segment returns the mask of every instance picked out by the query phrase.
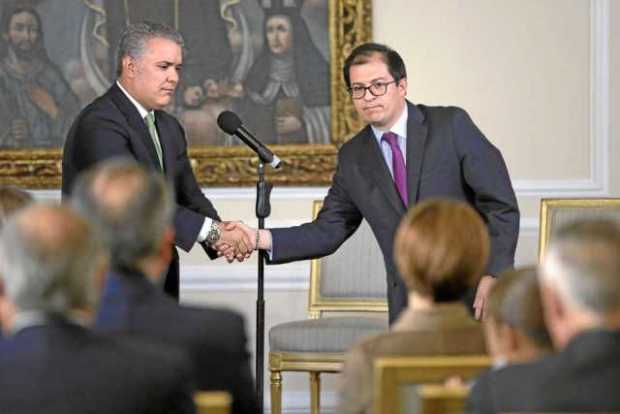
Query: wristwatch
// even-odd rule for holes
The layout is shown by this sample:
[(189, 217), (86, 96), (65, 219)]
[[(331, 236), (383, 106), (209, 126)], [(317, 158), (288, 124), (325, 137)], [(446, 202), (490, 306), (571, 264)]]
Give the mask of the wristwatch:
[(221, 236), (221, 230), (219, 226), (219, 223), (214, 220), (215, 221), (212, 221), (211, 225), (206, 237), (206, 240), (209, 245), (212, 245), (218, 242)]

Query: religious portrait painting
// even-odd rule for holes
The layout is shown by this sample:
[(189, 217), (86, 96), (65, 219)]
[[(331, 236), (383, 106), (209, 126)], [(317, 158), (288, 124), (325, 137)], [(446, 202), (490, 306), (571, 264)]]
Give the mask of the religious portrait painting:
[(256, 161), (240, 140), (221, 131), (216, 122), (219, 113), (228, 110), (238, 114), (245, 127), (266, 145), (279, 150), (289, 170), (275, 178), (285, 184), (294, 184), (300, 177), (306, 185), (328, 180), (334, 165), (323, 170), (308, 170), (301, 160), (310, 156), (333, 158), (338, 145), (351, 127), (353, 112), (345, 104), (346, 91), (342, 84), (339, 66), (355, 44), (368, 39), (370, 30), (370, 0), (361, 3), (342, 0), (6, 0), (0, 3), (1, 28), (0, 45), (0, 157), (9, 161), (8, 167), (0, 167), (0, 181), (23, 182), (21, 162), (28, 161), (29, 153), (36, 155), (44, 168), (42, 177), (29, 177), (35, 186), (54, 187), (54, 161), (61, 150), (69, 127), (81, 109), (108, 89), (117, 76), (117, 44), (126, 25), (146, 20), (165, 23), (180, 31), (185, 43), (181, 78), (173, 100), (165, 110), (178, 118), (185, 130), (193, 166), (201, 183), (220, 185), (242, 185), (247, 182)]

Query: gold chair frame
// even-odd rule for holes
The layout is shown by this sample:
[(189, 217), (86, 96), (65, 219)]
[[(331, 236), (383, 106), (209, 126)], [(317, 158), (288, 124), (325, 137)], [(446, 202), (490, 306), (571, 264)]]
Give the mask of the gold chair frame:
[(438, 384), (425, 384), (418, 387), (417, 394), (420, 399), (420, 414), (446, 414), (465, 413), (466, 409), (466, 401), (470, 391), (468, 385), (449, 386)]
[(620, 198), (542, 198), (540, 205), (540, 216), (539, 247), (538, 251), (540, 260), (544, 257), (551, 235), (551, 219), (553, 211), (562, 208), (593, 208), (616, 207), (620, 208)]
[[(341, 372), (344, 360), (344, 353), (303, 353), (269, 352), (269, 361), (272, 414), (280, 414), (282, 410), (282, 372), (288, 371), (293, 372), (308, 372), (310, 379), (311, 413), (316, 414), (320, 413), (320, 401), (321, 373), (336, 373)], [(320, 259), (311, 260), (310, 282), (308, 300), (308, 314), (310, 319), (318, 319), (326, 312), (380, 312), (387, 313), (388, 309), (387, 300), (341, 299), (328, 298), (321, 295), (321, 284)], [(322, 206), (322, 200), (314, 200), (312, 216), (316, 217)]]
[(223, 391), (198, 391), (193, 394), (193, 399), (196, 406), (196, 414), (229, 414), (231, 410), (232, 399), (230, 393)]
[(407, 384), (416, 384), (439, 383), (453, 376), (458, 376), (464, 380), (472, 378), (482, 371), (489, 368), (492, 362), (490, 357), (486, 355), (476, 355), (472, 356), (441, 356), (419, 357), (387, 357), (377, 358), (374, 363), (374, 413), (379, 414), (392, 414), (401, 412), (399, 393), (399, 386)]

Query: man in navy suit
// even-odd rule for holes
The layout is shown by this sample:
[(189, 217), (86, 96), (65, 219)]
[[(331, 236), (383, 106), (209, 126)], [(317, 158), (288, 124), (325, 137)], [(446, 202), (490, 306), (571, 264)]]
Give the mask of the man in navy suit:
[[(105, 94), (98, 98), (84, 109), (77, 118), (68, 134), (63, 153), (63, 165), (62, 190), (63, 196), (69, 195), (74, 181), (79, 173), (99, 161), (117, 156), (129, 156), (150, 169), (163, 172), (173, 184), (176, 203), (174, 221), (176, 233), (175, 244), (187, 252), (199, 241), (211, 257), (216, 257), (213, 248), (221, 247), (223, 242), (232, 248), (227, 251), (227, 258), (235, 256), (240, 260), (245, 258), (250, 242), (241, 232), (222, 225), (220, 218), (212, 204), (203, 194), (195, 179), (187, 153), (187, 144), (183, 130), (178, 121), (163, 110), (170, 104), (178, 85), (183, 58), (182, 54), (183, 40), (178, 32), (163, 24), (145, 22), (128, 26), (120, 37), (117, 62), (118, 79)], [(164, 287), (166, 292), (178, 298), (179, 288), (179, 269), (177, 253), (175, 249)]]
[(110, 251), (111, 270), (97, 320), (97, 327), (105, 332), (127, 334), (178, 347), (188, 353), (192, 361), (195, 383), (200, 390), (227, 390), (233, 397), (233, 414), (256, 413), (257, 409), (252, 376), (249, 364), (249, 354), (246, 348), (246, 335), (243, 317), (235, 312), (210, 308), (195, 308), (180, 306), (156, 288), (171, 258), (170, 244), (175, 240), (172, 222), (174, 204), (168, 184), (160, 173), (146, 169), (133, 161), (116, 159), (105, 161), (78, 179), (72, 195), (73, 206), (98, 225), (100, 234)]
[(186, 356), (174, 348), (142, 342), (113, 339), (86, 328), (92, 321), (98, 300), (105, 266), (105, 256), (98, 240), (98, 235), (88, 223), (66, 207), (35, 205), (24, 209), (8, 220), (0, 240), (0, 274), (1, 278), (0, 315), (7, 338), (0, 342), (0, 411), (13, 414), (40, 413), (57, 414), (76, 413), (107, 414), (146, 414), (193, 413), (191, 370)]
[(430, 198), (448, 198), (465, 201), (474, 207), (486, 223), (491, 237), (491, 253), (489, 263), (475, 290), (470, 291), (465, 300), (474, 307), (477, 319), (482, 316), (486, 297), (496, 274), (513, 265), (519, 227), (519, 211), (506, 166), (498, 149), (486, 139), (464, 110), (454, 107), (434, 107), (414, 104), (407, 100), (407, 76), (404, 62), (398, 53), (384, 45), (368, 43), (356, 48), (346, 60), (343, 73), (358, 115), (369, 124), (339, 150), (337, 168), (321, 211), (313, 222), (290, 228), (262, 230), (258, 238), (253, 230), (245, 228), (250, 240), (259, 240), (258, 247), (271, 250), (271, 263), (280, 263), (330, 255), (356, 230), (362, 219), (366, 219), (373, 231), (383, 253), (387, 276), (387, 286), (390, 322), (394, 321), (407, 302), (407, 290), (396, 268), (393, 258), (393, 240), (396, 229), (407, 208), (422, 200)]
[(554, 234), (542, 263), (542, 267), (538, 277), (545, 320), (554, 346), (558, 352), (531, 363), (516, 364), (488, 372), (474, 386), (469, 399), (470, 412), (479, 413), (524, 412), (620, 412), (620, 394), (618, 388), (620, 376), (620, 226), (617, 221), (605, 219), (572, 222)]

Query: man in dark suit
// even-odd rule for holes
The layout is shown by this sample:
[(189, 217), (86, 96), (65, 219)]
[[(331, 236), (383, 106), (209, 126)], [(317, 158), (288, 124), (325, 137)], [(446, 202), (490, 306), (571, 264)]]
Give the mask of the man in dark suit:
[(513, 365), (487, 373), (473, 388), (469, 403), (472, 412), (485, 413), (514, 412), (620, 412), (620, 395), (617, 390), (620, 379), (620, 263), (620, 225), (613, 220), (599, 220), (575, 222), (558, 231), (551, 241), (548, 252), (544, 258), (539, 278), (544, 315), (554, 346), (558, 352), (533, 363)]
[[(183, 39), (176, 31), (165, 25), (147, 22), (128, 26), (120, 37), (117, 67), (118, 79), (107, 92), (85, 108), (80, 114), (70, 130), (64, 147), (62, 188), (63, 196), (69, 195), (75, 178), (79, 173), (99, 161), (116, 156), (129, 156), (151, 169), (162, 172), (170, 179), (174, 186), (176, 206), (174, 221), (176, 233), (175, 244), (188, 252), (198, 240), (212, 257), (216, 257), (213, 248), (221, 247), (223, 242), (232, 247), (226, 252), (229, 260), (236, 256), (240, 261), (246, 256), (250, 243), (239, 230), (230, 230), (221, 224), (219, 216), (210, 201), (206, 199), (197, 183), (191, 168), (187, 153), (187, 144), (182, 127), (176, 119), (164, 111), (171, 101), (177, 87), (182, 63)], [(178, 299), (179, 279), (178, 255), (175, 250), (165, 283), (165, 291)]]
[(174, 348), (111, 338), (91, 331), (86, 327), (92, 320), (98, 299), (105, 261), (97, 234), (90, 225), (65, 206), (31, 206), (13, 216), (4, 227), (0, 241), (0, 269), (2, 292), (0, 296), (0, 315), (7, 338), (0, 342), (0, 406), (3, 413), (19, 414), (34, 413), (64, 414), (68, 413), (115, 414), (194, 413), (190, 367), (185, 355)]
[(175, 240), (172, 224), (173, 201), (170, 190), (162, 175), (152, 170), (147, 170), (131, 160), (107, 160), (77, 179), (72, 196), (73, 206), (98, 225), (102, 237), (110, 251), (111, 270), (97, 320), (97, 328), (107, 332), (128, 334), (174, 346), (184, 350), (191, 356), (196, 387), (203, 390), (226, 390), (233, 396), (233, 412), (237, 414), (257, 412), (243, 317), (232, 311), (207, 308), (195, 308), (180, 306), (156, 288), (163, 271), (167, 268), (171, 257), (169, 246)]
[(519, 226), (519, 211), (505, 164), (499, 150), (492, 145), (477, 128), (464, 110), (454, 107), (432, 107), (414, 104), (406, 100), (407, 86), (406, 68), (399, 54), (384, 45), (369, 43), (357, 47), (345, 61), (344, 77), (359, 116), (369, 125), (340, 148), (336, 171), (321, 211), (313, 222), (294, 227), (260, 232), (258, 237), (248, 228), (249, 240), (258, 240), (259, 248), (271, 249), (271, 263), (280, 263), (323, 256), (334, 252), (358, 227), (362, 219), (366, 219), (374, 232), (384, 256), (387, 274), (387, 285), (390, 322), (394, 321), (407, 302), (407, 291), (393, 261), (393, 240), (396, 229), (407, 208), (426, 198), (448, 198), (466, 201), (474, 207), (487, 224), (491, 238), (491, 253), (488, 266), (475, 291), (469, 292), (468, 302), (474, 306), (476, 317), (481, 317), (486, 296), (496, 274), (513, 265)]

